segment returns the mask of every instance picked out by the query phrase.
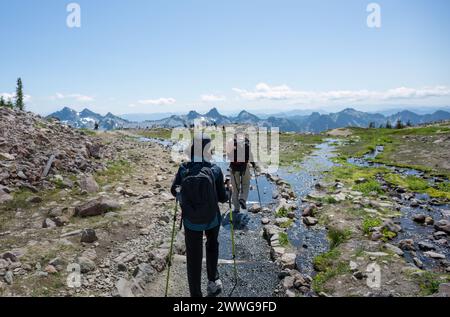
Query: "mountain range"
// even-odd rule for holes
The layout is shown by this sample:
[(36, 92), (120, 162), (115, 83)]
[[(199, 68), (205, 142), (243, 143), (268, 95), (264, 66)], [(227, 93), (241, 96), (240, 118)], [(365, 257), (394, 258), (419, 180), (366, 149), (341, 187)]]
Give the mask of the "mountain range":
[(323, 113), (315, 112), (309, 115), (301, 115), (300, 112), (292, 112), (291, 115), (279, 116), (271, 116), (264, 118), (250, 113), (244, 110), (236, 116), (228, 116), (222, 115), (215, 107), (205, 114), (201, 114), (195, 111), (191, 111), (185, 115), (172, 115), (162, 119), (139, 122), (127, 120), (109, 113), (103, 116), (88, 109), (78, 112), (65, 106), (61, 111), (53, 113), (48, 117), (53, 117), (58, 119), (64, 123), (77, 128), (93, 128), (96, 121), (99, 125), (99, 128), (103, 130), (110, 130), (120, 128), (149, 128), (158, 127), (171, 128), (183, 126), (190, 126), (196, 120), (201, 119), (211, 124), (216, 124), (220, 126), (232, 124), (250, 124), (263, 127), (279, 127), (281, 131), (288, 132), (302, 132), (319, 133), (327, 130), (351, 126), (358, 127), (367, 127), (372, 123), (378, 126), (385, 125), (389, 121), (394, 125), (399, 119), (404, 123), (409, 122), (414, 125), (445, 120), (450, 120), (450, 112), (440, 110), (430, 114), (419, 114), (406, 110), (388, 116), (384, 114), (363, 112), (350, 108), (334, 113)]

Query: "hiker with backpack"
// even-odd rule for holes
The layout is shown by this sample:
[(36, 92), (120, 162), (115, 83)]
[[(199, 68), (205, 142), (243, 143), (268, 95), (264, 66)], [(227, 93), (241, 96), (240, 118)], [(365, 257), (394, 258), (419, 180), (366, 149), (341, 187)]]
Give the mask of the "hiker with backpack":
[(253, 156), (251, 152), (249, 137), (243, 134), (235, 134), (233, 140), (230, 140), (227, 145), (227, 154), (230, 161), (230, 168), (232, 188), (233, 188), (232, 198), (234, 218), (236, 222), (245, 225), (248, 221), (248, 217), (240, 213), (242, 209), (247, 211), (247, 202), (250, 188), (251, 172), (250, 165), (256, 170), (256, 164), (253, 159)]
[(206, 261), (208, 280), (207, 290), (208, 296), (216, 296), (221, 292), (223, 287), (218, 272), (219, 243), (218, 238), (220, 227), (222, 220), (219, 203), (226, 203), (230, 199), (227, 190), (231, 190), (228, 183), (224, 181), (223, 173), (217, 165), (211, 163), (211, 138), (205, 134), (195, 135), (191, 148), (191, 162), (181, 164), (171, 188), (171, 193), (179, 199), (182, 212), (182, 220), (185, 230), (185, 236), (188, 280), (191, 297), (202, 297), (201, 279), (203, 252), (203, 236), (206, 235)]

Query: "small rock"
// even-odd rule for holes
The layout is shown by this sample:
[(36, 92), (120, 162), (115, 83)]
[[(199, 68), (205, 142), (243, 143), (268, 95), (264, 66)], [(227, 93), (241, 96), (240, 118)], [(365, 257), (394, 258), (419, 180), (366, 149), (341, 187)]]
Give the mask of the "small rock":
[(351, 271), (353, 271), (353, 272), (357, 270), (358, 268), (358, 264), (356, 262), (350, 261), (349, 266)]
[(37, 204), (42, 202), (43, 201), (41, 197), (37, 196), (31, 196), (33, 197), (29, 197), (27, 200), (28, 203)]
[(12, 285), (13, 284), (14, 276), (13, 272), (11, 271), (7, 271), (4, 276), (4, 280), (8, 285)]
[(413, 259), (415, 265), (419, 268), (423, 268), (423, 263), (419, 258), (415, 257)]
[(413, 217), (413, 221), (419, 223), (423, 224), (424, 222), (425, 224), (426, 215), (421, 214), (419, 215), (414, 215)]
[(167, 249), (157, 249), (149, 253), (149, 259), (151, 264), (158, 272), (162, 272), (165, 269), (167, 262), (169, 254), (169, 250)]
[(96, 181), (92, 175), (84, 175), (80, 177), (80, 189), (89, 193), (94, 193), (98, 192), (100, 188)]
[(83, 257), (79, 257), (78, 259), (78, 263), (79, 263), (81, 269), (81, 273), (88, 273), (96, 269), (96, 265), (95, 262), (87, 258)]
[(431, 251), (427, 251), (429, 252), (424, 252), (424, 256), (425, 255), (428, 257), (435, 259), (445, 259), (445, 255), (435, 252)]
[(386, 249), (400, 256), (403, 256), (404, 254), (404, 252), (399, 248), (391, 244), (387, 243), (386, 242), (385, 247)]
[(248, 211), (251, 213), (258, 213), (262, 211), (262, 209), (260, 205), (259, 204), (255, 204), (251, 206)]
[(386, 220), (383, 224), (383, 228), (384, 228), (391, 232), (398, 233), (402, 230), (401, 226), (397, 224), (396, 224), (391, 220)]
[(292, 253), (286, 253), (281, 256), (281, 263), (282, 269), (295, 269), (296, 265), (296, 258), (297, 258), (296, 254)]
[(96, 233), (94, 229), (84, 229), (81, 234), (81, 242), (84, 243), (93, 243), (98, 240)]
[(410, 251), (415, 250), (414, 243), (415, 242), (411, 239), (404, 239), (399, 242), (399, 247), (403, 250), (408, 250)]
[(56, 227), (56, 223), (52, 220), (50, 218), (46, 218), (43, 222), (42, 227), (45, 228), (54, 228)]
[(439, 289), (437, 296), (440, 297), (450, 297), (450, 283), (442, 283), (444, 284), (440, 284)]
[(270, 223), (270, 219), (266, 217), (265, 217), (261, 219), (261, 223), (264, 225), (266, 225)]
[(435, 250), (435, 246), (432, 244), (424, 241), (420, 241), (418, 244), (419, 248), (422, 250), (427, 251), (431, 250)]
[(292, 289), (294, 286), (294, 281), (295, 281), (294, 277), (290, 276), (286, 276), (288, 277), (285, 277), (282, 283), (283, 283), (283, 285), (284, 289), (289, 290), (287, 289)]
[(429, 226), (435, 225), (434, 224), (434, 220), (433, 218), (428, 216), (428, 217), (425, 218), (425, 224)]
[(0, 153), (0, 160), (12, 161), (15, 160), (15, 157), (12, 155), (8, 153)]
[(318, 220), (316, 218), (312, 217), (304, 217), (303, 220), (304, 223), (309, 226), (314, 226), (318, 224)]
[(435, 229), (438, 231), (442, 231), (446, 233), (446, 234), (450, 234), (450, 221), (444, 219), (439, 221), (435, 224)]
[(364, 273), (360, 271), (356, 271), (353, 275), (353, 277), (354, 277), (358, 280), (362, 280), (365, 276), (365, 274)]
[(12, 262), (17, 262), (17, 256), (13, 253), (9, 251), (4, 253), (3, 253), (1, 257), (2, 259), (6, 260), (10, 260)]
[(58, 271), (54, 266), (50, 265), (46, 266), (46, 267), (44, 271), (48, 273), (49, 274), (54, 274), (58, 273)]
[(116, 202), (103, 197), (98, 198), (88, 202), (80, 205), (75, 208), (75, 215), (79, 217), (84, 217), (95, 216), (103, 214), (107, 212), (115, 210), (120, 208), (120, 205)]

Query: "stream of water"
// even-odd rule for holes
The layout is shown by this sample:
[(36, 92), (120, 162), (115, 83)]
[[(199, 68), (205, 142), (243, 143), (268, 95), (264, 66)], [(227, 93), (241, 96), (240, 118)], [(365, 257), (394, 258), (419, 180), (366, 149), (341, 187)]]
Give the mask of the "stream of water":
[[(435, 223), (442, 219), (450, 219), (450, 204), (436, 204), (427, 194), (415, 193), (412, 196), (401, 192), (387, 185), (382, 178), (378, 180), (389, 190), (390, 194), (401, 206), (400, 215), (395, 220), (403, 229), (393, 241), (393, 243), (397, 243), (405, 239), (413, 239), (416, 250), (405, 250), (405, 259), (410, 263), (414, 263), (414, 258), (419, 259), (425, 269), (434, 269), (436, 270), (445, 269), (446, 264), (442, 260), (430, 258), (423, 253), (427, 251), (432, 251), (440, 253), (446, 257), (446, 261), (450, 261), (449, 238), (445, 236), (435, 239), (433, 235), (435, 231), (433, 225), (426, 225), (417, 223), (413, 219), (415, 215), (424, 215), (432, 217)], [(352, 158), (347, 161), (355, 166), (370, 167), (381, 167), (389, 169), (391, 172), (403, 176), (415, 176), (426, 180), (430, 186), (434, 186), (438, 180), (444, 181), (435, 177), (427, 177), (424, 172), (415, 169), (394, 167), (379, 163), (371, 162), (385, 149), (379, 145), (374, 152), (368, 154), (361, 158)]]

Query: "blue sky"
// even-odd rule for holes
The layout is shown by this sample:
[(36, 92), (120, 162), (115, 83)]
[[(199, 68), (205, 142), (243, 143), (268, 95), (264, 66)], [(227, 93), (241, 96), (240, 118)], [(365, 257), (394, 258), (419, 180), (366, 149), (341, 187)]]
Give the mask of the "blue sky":
[[(0, 0), (0, 34), (2, 41), (0, 52), (0, 94), (9, 97), (14, 91), (16, 77), (21, 76), (24, 82), (28, 109), (45, 115), (66, 105), (80, 110), (87, 107), (102, 113), (135, 113), (203, 111), (215, 106), (225, 113), (246, 109), (252, 111), (276, 111), (298, 109), (322, 109), (331, 111), (350, 106), (365, 110), (380, 109), (395, 106), (450, 106), (450, 0), (396, 0), (376, 1), (381, 7), (381, 28), (368, 28), (366, 21), (368, 14), (366, 7), (372, 1), (356, 0), (159, 0), (80, 0), (76, 1), (54, 0)], [(81, 8), (81, 28), (68, 29), (66, 6), (71, 2), (77, 2)]]

